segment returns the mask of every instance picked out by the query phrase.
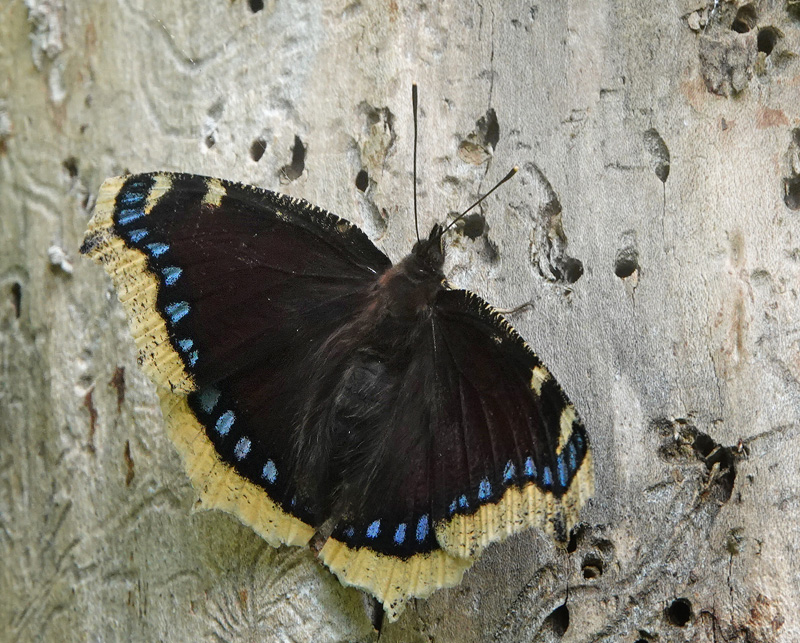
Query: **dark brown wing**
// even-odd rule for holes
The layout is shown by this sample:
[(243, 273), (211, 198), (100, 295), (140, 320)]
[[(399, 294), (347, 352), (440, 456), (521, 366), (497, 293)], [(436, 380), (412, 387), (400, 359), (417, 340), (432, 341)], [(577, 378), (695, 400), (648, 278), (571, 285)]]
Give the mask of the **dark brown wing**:
[(563, 542), (578, 518), (578, 509), (593, 494), (593, 475), (588, 436), (572, 404), (542, 362), (504, 318), (479, 297), (468, 291), (443, 291), (436, 302), (436, 368), (439, 378), (440, 414), (433, 423), (437, 455), (432, 464), (436, 503), (437, 537), (443, 548), (459, 555), (473, 554), (485, 545), (532, 525), (541, 525)]
[[(125, 260), (113, 271), (123, 302), (137, 296), (131, 268), (143, 263), (157, 293), (151, 309), (163, 320), (169, 344), (180, 363), (171, 377), (159, 376), (165, 366), (156, 370), (155, 383), (188, 391), (268, 358), (276, 346), (295, 345), (300, 352), (332, 331), (356, 308), (365, 290), (391, 263), (360, 230), (343, 220), (305, 202), (255, 188), (200, 176), (160, 173), (108, 180), (100, 192), (97, 212), (81, 251), (110, 265), (111, 260), (122, 255)], [(153, 330), (146, 327), (133, 329), (146, 365), (162, 358), (163, 345), (152, 346), (145, 336)], [(135, 318), (148, 307), (143, 303), (133, 311)]]
[[(82, 252), (102, 263), (111, 276), (127, 312), (143, 366), (159, 387), (187, 397), (161, 394), (171, 435), (183, 454), (195, 486), (206, 491), (208, 503), (236, 513), (272, 541), (303, 541), (314, 531), (287, 518), (293, 516), (308, 527), (310, 515), (296, 498), (290, 477), (292, 436), (313, 356), (325, 340), (365, 305), (367, 292), (391, 262), (355, 226), (304, 202), (250, 187), (195, 175), (157, 173), (110, 179), (102, 187)], [(269, 510), (253, 509), (265, 495)], [(210, 482), (219, 471), (227, 472), (220, 481)], [(236, 488), (250, 491), (237, 497)]]
[(541, 361), (500, 314), (471, 292), (444, 290), (437, 296), (432, 316), (419, 327), (404, 371), (395, 377), (398, 384), (385, 389), (391, 393), (383, 400), (382, 433), (378, 462), (369, 464), (377, 473), (363, 489), (366, 499), (361, 513), (338, 524), (320, 555), (342, 580), (370, 590), (380, 598), (393, 619), (409, 596), (425, 596), (438, 587), (452, 586), (484, 546), (532, 526), (541, 526), (563, 541), (578, 518), (579, 509), (593, 493), (593, 467), (587, 434), (572, 405)]
[(562, 541), (577, 518), (577, 509), (592, 494), (592, 468), (587, 434), (574, 408), (545, 366), (507, 322), (479, 297), (464, 290), (443, 290), (436, 300), (432, 318), (428, 321), (393, 399), (386, 401), (384, 461), (375, 467), (380, 473), (369, 487), (365, 511), (349, 524), (341, 524), (334, 536), (352, 548), (366, 547), (387, 555), (408, 556), (442, 547), (456, 556), (470, 557), (488, 543), (535, 524), (546, 527)]

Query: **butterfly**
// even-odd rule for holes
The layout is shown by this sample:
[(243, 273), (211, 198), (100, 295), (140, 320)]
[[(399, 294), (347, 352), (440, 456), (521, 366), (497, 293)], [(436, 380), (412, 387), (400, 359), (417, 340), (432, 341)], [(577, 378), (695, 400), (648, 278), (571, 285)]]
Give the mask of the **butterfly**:
[(198, 175), (158, 172), (111, 178), (103, 184), (80, 252), (101, 263), (111, 278), (128, 318), (143, 370), (157, 384), (166, 427), (205, 506), (234, 513), (273, 546), (317, 544), (318, 556), (345, 584), (362, 588), (381, 601), (390, 620), (396, 620), (410, 598), (428, 596), (438, 588), (455, 586), (485, 546), (534, 525), (565, 541), (582, 505), (593, 493), (593, 466), (588, 437), (579, 416), (548, 369), (501, 314), (474, 293), (453, 288), (443, 275), (445, 227), (437, 225), (396, 265), (353, 224), (304, 201), (246, 185)]

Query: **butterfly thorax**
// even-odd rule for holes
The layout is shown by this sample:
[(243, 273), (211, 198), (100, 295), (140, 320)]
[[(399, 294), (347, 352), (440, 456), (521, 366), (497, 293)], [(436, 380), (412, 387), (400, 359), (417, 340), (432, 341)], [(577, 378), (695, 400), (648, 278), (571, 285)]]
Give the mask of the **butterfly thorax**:
[(420, 240), (413, 247), (411, 253), (396, 265), (389, 268), (378, 279), (375, 292), (376, 302), (380, 308), (384, 308), (390, 317), (400, 320), (412, 320), (421, 316), (427, 317), (436, 295), (443, 287), (445, 277), (443, 272), (444, 254), (441, 238), (442, 227), (437, 224), (432, 230), (428, 238)]

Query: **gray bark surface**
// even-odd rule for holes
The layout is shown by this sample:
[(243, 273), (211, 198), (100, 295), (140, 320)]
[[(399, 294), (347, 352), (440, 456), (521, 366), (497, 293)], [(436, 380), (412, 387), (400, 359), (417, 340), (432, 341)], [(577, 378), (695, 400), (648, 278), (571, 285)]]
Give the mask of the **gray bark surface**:
[[(356, 223), (395, 261), (410, 250), (413, 237), (410, 83), (421, 87), (419, 205), (423, 230), (461, 209), (516, 164), (521, 173), (484, 204), (484, 233), (450, 235), (447, 273), (502, 309), (533, 301), (510, 319), (548, 365), (583, 416), (594, 447), (598, 489), (567, 552), (533, 530), (491, 547), (456, 587), (413, 604), (397, 623), (384, 626), (381, 641), (799, 641), (800, 391), (800, 4), (795, 0), (726, 1), (406, 2), (399, 0), (308, 2), (7, 0), (0, 4), (0, 588), (0, 640), (375, 641), (363, 594), (343, 586), (304, 549), (270, 547), (228, 514), (191, 511), (196, 497), (165, 434), (154, 388), (140, 372), (122, 311), (104, 271), (76, 254), (102, 179), (128, 171), (173, 170), (221, 176), (302, 197)], [(355, 185), (361, 169), (369, 174), (366, 193)], [(306, 152), (291, 158), (297, 136)]]

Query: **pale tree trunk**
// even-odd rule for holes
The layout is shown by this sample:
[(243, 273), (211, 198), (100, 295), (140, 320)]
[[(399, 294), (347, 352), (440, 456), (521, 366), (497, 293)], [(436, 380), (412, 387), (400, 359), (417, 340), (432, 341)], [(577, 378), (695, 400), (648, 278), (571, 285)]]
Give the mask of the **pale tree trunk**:
[(375, 640), (367, 602), (359, 591), (344, 587), (304, 548), (273, 549), (234, 518), (219, 512), (192, 512), (196, 495), (164, 430), (154, 388), (139, 370), (124, 315), (104, 271), (76, 255), (101, 181), (125, 171), (176, 170), (219, 176), (301, 196), (356, 223), (395, 260), (413, 243), (410, 83), (420, 85), (420, 211), (424, 230), (467, 204), (516, 164), (520, 175), (488, 201), (468, 232), (449, 237), (448, 275), (501, 308), (534, 302), (510, 318), (558, 378), (583, 415), (595, 452), (597, 490), (566, 552), (535, 530), (490, 547), (458, 587), (416, 602), (380, 635), (384, 641), (800, 641), (800, 446), (800, 211), (800, 2), (794, 1), (618, 0), (408, 3), (398, 0), (325, 2), (4, 0), (0, 10), (0, 640), (153, 640), (284, 641)]

